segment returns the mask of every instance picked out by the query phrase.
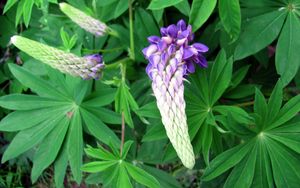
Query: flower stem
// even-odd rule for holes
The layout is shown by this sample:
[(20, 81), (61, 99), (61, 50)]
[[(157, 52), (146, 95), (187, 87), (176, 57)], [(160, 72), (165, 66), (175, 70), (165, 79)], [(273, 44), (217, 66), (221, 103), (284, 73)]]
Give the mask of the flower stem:
[(250, 101), (249, 102), (239, 103), (241, 104), (236, 104), (233, 106), (243, 107), (250, 106), (254, 104), (254, 101)]
[(128, 0), (129, 12), (129, 19), (130, 35), (130, 58), (134, 60), (135, 59), (134, 40), (133, 25), (133, 16), (132, 7), (132, 3), (131, 1), (133, 0)]
[(107, 53), (117, 51), (119, 51), (125, 48), (121, 47), (116, 47), (118, 48), (104, 49), (97, 49), (93, 50), (89, 49), (83, 49), (81, 50), (85, 53)]
[[(105, 64), (105, 69), (109, 70), (118, 68), (120, 65), (124, 64), (130, 60), (130, 58), (126, 58), (122, 59), (114, 63), (109, 64)], [(124, 71), (122, 68), (121, 70), (122, 78), (126, 76), (122, 74), (125, 74), (126, 72), (126, 70)], [(126, 69), (126, 67), (124, 68)]]

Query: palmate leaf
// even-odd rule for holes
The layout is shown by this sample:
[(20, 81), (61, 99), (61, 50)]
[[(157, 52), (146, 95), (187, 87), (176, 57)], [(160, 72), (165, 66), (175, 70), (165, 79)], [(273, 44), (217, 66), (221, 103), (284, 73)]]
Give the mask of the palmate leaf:
[[(94, 148), (90, 147), (86, 149), (87, 154), (91, 157), (101, 159), (101, 161), (96, 161), (87, 163), (83, 165), (81, 169), (86, 172), (93, 173), (102, 172), (103, 177), (102, 177), (105, 181), (105, 186), (121, 188), (126, 187), (127, 188), (133, 187), (131, 180), (132, 179), (139, 183), (148, 187), (152, 188), (160, 187), (160, 183), (150, 174), (141, 168), (128, 162), (127, 155), (130, 148), (133, 142), (134, 141), (127, 141), (124, 145), (122, 154), (115, 152), (110, 152), (106, 150), (101, 146), (98, 148)], [(116, 150), (113, 145), (111, 148), (112, 151)]]
[[(0, 106), (16, 111), (9, 114), (0, 122), (0, 131), (19, 131), (3, 155), (2, 162), (12, 159), (32, 148), (37, 146), (37, 150), (33, 158), (33, 166), (31, 176), (33, 182), (35, 182), (44, 170), (53, 163), (55, 168), (55, 176), (56, 186), (59, 187), (63, 184), (63, 179), (68, 162), (69, 162), (74, 178), (78, 184), (81, 180), (81, 173), (80, 169), (82, 161), (83, 145), (83, 125), (87, 126), (87, 133), (92, 135), (102, 142), (109, 144), (119, 145), (119, 140), (112, 130), (107, 127), (101, 120), (105, 113), (115, 117), (114, 121), (106, 119), (102, 121), (120, 124), (120, 117), (114, 112), (102, 107), (112, 102), (114, 94), (116, 90), (112, 89), (100, 90), (101, 94), (90, 93), (91, 89), (91, 82), (68, 76), (64, 77), (62, 74), (55, 70), (49, 68), (49, 81), (34, 75), (22, 67), (10, 63), (9, 67), (14, 76), (24, 85), (39, 95), (15, 94), (4, 96), (0, 98)], [(108, 101), (101, 101), (101, 96)], [(94, 113), (99, 109), (100, 115)]]
[[(247, 130), (252, 132), (248, 138), (243, 141), (246, 142), (224, 152), (211, 161), (210, 166), (206, 169), (202, 178), (206, 181), (212, 180), (232, 168), (231, 172), (226, 181), (224, 187), (275, 187), (297, 187), (300, 180), (300, 131), (299, 125), (300, 117), (296, 115), (300, 110), (299, 99), (299, 95), (293, 98), (281, 108), (282, 92), (281, 81), (279, 80), (274, 89), (267, 104), (262, 94), (257, 89), (256, 93), (254, 109), (255, 114), (253, 116), (255, 124)], [(239, 123), (234, 125), (242, 127), (245, 126)], [(288, 114), (282, 119), (283, 114)], [(243, 139), (243, 135), (239, 135)], [(234, 162), (230, 159), (235, 159)], [(273, 116), (270, 115), (272, 112)]]
[(280, 74), (284, 85), (287, 85), (295, 76), (297, 72), (300, 65), (300, 61), (297, 55), (296, 49), (300, 49), (300, 37), (298, 33), (300, 32), (300, 19), (298, 15), (297, 15), (295, 11), (290, 11), (288, 14), (287, 19), (284, 25), (281, 33), (279, 37), (277, 46), (276, 51), (276, 69), (279, 74)]
[(246, 8), (241, 12), (244, 12), (246, 20), (244, 22), (244, 28), (235, 51), (234, 58), (238, 60), (258, 52), (269, 45), (278, 38), (277, 46), (275, 56), (276, 68), (277, 72), (281, 77), (283, 85), (287, 85), (295, 76), (299, 68), (300, 62), (296, 55), (297, 54), (296, 49), (300, 48), (300, 39), (298, 34), (300, 31), (300, 23), (298, 1), (280, 1), (282, 0), (274, 1), (266, 0), (256, 1), (246, 1), (242, 0), (241, 5)]
[(213, 138), (220, 135), (214, 133), (219, 131), (215, 128), (219, 128), (214, 116), (215, 112), (220, 113), (214, 109), (216, 103), (230, 85), (230, 83), (232, 76), (232, 57), (227, 60), (226, 55), (224, 50), (221, 50), (217, 57), (215, 61), (209, 69), (200, 69), (194, 74), (189, 76), (189, 81), (191, 82), (186, 84), (185, 98), (187, 103), (187, 113), (189, 129), (189, 132), (193, 141), (196, 152), (198, 152), (202, 147), (202, 149), (206, 163), (208, 164), (209, 160), (209, 151), (213, 142)]

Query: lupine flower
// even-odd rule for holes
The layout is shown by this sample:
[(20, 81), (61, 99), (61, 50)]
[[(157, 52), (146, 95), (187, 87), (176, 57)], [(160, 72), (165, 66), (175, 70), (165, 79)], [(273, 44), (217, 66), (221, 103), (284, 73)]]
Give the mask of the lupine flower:
[(88, 79), (92, 78), (97, 79), (101, 76), (102, 69), (104, 68), (104, 64), (102, 60), (102, 56), (97, 54), (84, 56), (85, 57), (79, 57), (74, 54), (66, 52), (44, 44), (19, 36), (12, 36), (11, 41), (16, 47), (25, 52), (29, 55), (54, 68), (62, 72), (75, 76), (79, 76), (84, 79)]
[(74, 22), (87, 31), (97, 36), (102, 36), (110, 30), (106, 24), (86, 14), (80, 10), (76, 8), (75, 8), (70, 5), (66, 3), (60, 3), (59, 5), (61, 10)]
[(183, 82), (185, 76), (195, 71), (195, 64), (197, 64), (201, 67), (207, 67), (207, 62), (203, 54), (208, 51), (208, 47), (200, 43), (188, 44), (193, 41), (194, 36), (190, 25), (186, 26), (185, 21), (181, 20), (175, 26), (174, 24), (160, 30), (162, 37), (154, 36), (147, 37), (150, 44), (147, 48), (143, 49), (143, 54), (149, 63), (145, 70), (152, 81), (152, 88), (157, 101), (158, 108), (162, 117), (162, 121), (166, 130), (167, 135), (182, 162), (185, 167), (192, 169), (195, 163), (195, 159), (189, 135), (185, 111), (184, 88)]

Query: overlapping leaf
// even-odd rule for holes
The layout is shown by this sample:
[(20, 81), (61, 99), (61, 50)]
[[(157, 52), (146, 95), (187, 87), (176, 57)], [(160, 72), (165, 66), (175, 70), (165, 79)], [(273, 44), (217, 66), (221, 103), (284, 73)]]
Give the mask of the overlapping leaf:
[[(100, 107), (112, 103), (113, 97), (114, 89), (102, 90), (100, 94), (90, 94), (91, 82), (86, 82), (77, 78), (69, 77), (65, 77), (60, 73), (54, 70), (49, 69), (49, 76), (51, 80), (56, 82), (47, 81), (16, 65), (10, 64), (10, 70), (20, 82), (31, 89), (39, 95), (15, 94), (0, 97), (0, 106), (16, 111), (11, 113), (0, 122), (0, 131), (19, 131), (3, 155), (2, 162), (12, 159), (33, 147), (37, 146), (37, 150), (34, 156), (33, 162), (32, 177), (33, 183), (50, 164), (55, 163), (55, 172), (61, 174), (60, 170), (65, 170), (68, 161), (69, 161), (74, 178), (77, 182), (81, 182), (81, 173), (80, 169), (82, 160), (83, 142), (83, 125), (86, 125), (88, 133), (94, 136), (104, 143), (111, 143), (115, 145), (119, 145), (119, 140), (113, 131), (106, 126), (103, 122), (116, 123), (120, 124), (120, 117), (114, 112)], [(63, 179), (55, 175), (57, 187), (62, 183)], [(93, 112), (100, 114), (99, 116), (95, 116)], [(100, 119), (105, 115), (103, 121)]]
[(300, 142), (299, 138), (300, 134), (300, 129), (298, 125), (300, 120), (297, 114), (300, 110), (299, 95), (293, 98), (281, 107), (282, 95), (282, 84), (279, 80), (272, 93), (268, 104), (258, 89), (256, 93), (253, 118), (255, 119), (255, 125), (236, 123), (232, 118), (228, 118), (229, 124), (233, 127), (239, 127), (243, 129), (236, 129), (235, 134), (244, 139), (244, 143), (226, 151), (215, 158), (207, 168), (203, 176), (203, 180), (206, 181), (213, 179), (232, 168), (224, 187), (275, 187), (284, 187), (288, 186), (293, 187), (297, 187), (300, 177), (300, 165), (299, 156), (300, 152), (299, 148)]

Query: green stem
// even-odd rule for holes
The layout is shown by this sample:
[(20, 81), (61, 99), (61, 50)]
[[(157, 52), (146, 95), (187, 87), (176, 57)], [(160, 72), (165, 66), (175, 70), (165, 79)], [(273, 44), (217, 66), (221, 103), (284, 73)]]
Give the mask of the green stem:
[(107, 53), (117, 51), (123, 50), (125, 48), (121, 47), (117, 47), (119, 48), (104, 49), (96, 49), (92, 50), (88, 49), (83, 49), (81, 50), (85, 53)]
[[(111, 64), (107, 64), (105, 65), (105, 69), (107, 69), (107, 70), (115, 69), (118, 68), (121, 65), (125, 64), (126, 65), (126, 62), (130, 61), (130, 58), (125, 58), (118, 61), (116, 62)], [(123, 72), (124, 70), (123, 71), (121, 66), (122, 79), (125, 75), (123, 76), (124, 73)], [(126, 66), (125, 66), (125, 69), (126, 69)], [(126, 70), (125, 70), (125, 73), (126, 73)]]
[(118, 33), (114, 30), (112, 28), (108, 27), (107, 29), (107, 33), (110, 35), (115, 37), (118, 38), (120, 37)]
[(236, 104), (233, 106), (243, 107), (250, 106), (254, 104), (254, 101), (250, 101), (249, 102), (239, 103), (241, 104)]
[(131, 59), (133, 59), (134, 61), (135, 57), (134, 42), (133, 24), (133, 19), (132, 4), (131, 0), (128, 0), (129, 12), (129, 19), (130, 35), (130, 55)]

